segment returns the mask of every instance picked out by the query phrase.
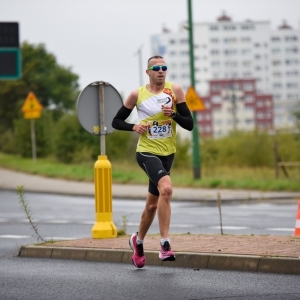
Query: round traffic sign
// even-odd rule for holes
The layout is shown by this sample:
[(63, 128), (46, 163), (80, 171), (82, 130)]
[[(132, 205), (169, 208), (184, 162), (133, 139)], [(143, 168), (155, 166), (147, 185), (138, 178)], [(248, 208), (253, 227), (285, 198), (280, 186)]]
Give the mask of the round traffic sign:
[[(106, 82), (100, 81), (95, 82), (91, 83), (83, 89), (78, 98), (76, 107), (78, 120), (85, 130), (93, 134), (102, 135), (112, 133), (114, 129), (111, 124), (114, 116), (115, 116), (118, 110), (122, 107), (123, 103), (122, 99), (118, 91), (110, 84)], [(101, 121), (105, 124), (104, 131), (105, 132), (101, 131)], [(101, 120), (101, 116), (103, 116), (104, 120)], [(102, 100), (104, 103), (100, 104)]]

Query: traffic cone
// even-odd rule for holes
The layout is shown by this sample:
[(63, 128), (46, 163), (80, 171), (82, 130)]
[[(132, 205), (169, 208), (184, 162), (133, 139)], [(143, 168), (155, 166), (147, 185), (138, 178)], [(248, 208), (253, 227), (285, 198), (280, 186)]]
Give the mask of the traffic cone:
[(298, 207), (296, 219), (295, 229), (294, 236), (300, 236), (300, 199), (299, 197), (298, 206)]

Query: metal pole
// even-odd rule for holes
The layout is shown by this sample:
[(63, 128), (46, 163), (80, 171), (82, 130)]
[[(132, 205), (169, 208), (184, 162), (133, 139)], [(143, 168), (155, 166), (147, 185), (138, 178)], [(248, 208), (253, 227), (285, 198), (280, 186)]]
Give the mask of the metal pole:
[(142, 49), (143, 45), (141, 45), (137, 52), (134, 54), (137, 54), (139, 58), (139, 76), (140, 86), (143, 86), (143, 75), (142, 60)]
[(35, 130), (35, 126), (34, 119), (31, 119), (31, 134), (32, 150), (32, 157), (34, 163), (36, 160), (36, 145)]
[[(193, 138), (193, 163), (194, 179), (198, 179), (201, 178), (201, 170), (200, 151), (200, 147), (198, 139), (199, 135), (198, 132), (198, 128), (197, 115), (195, 111), (193, 111), (194, 127), (192, 132)], [(194, 53), (193, 32), (192, 11), (192, 5), (191, 1), (193, 0), (188, 0), (188, 12), (189, 28), (188, 32), (189, 32), (190, 63), (190, 72), (191, 84), (195, 89), (195, 80), (194, 59)]]
[(105, 131), (104, 112), (104, 82), (100, 82), (99, 86), (99, 90), (100, 112), (100, 143), (101, 155), (105, 155), (106, 150), (105, 147)]

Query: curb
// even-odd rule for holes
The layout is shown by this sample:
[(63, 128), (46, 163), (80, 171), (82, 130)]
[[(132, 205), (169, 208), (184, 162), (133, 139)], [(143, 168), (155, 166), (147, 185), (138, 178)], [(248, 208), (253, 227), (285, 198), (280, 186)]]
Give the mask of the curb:
[[(182, 268), (193, 268), (195, 270), (205, 269), (220, 270), (229, 270), (255, 272), (293, 274), (300, 274), (300, 260), (296, 258), (276, 257), (255, 256), (241, 255), (229, 255), (202, 253), (190, 253), (176, 252), (176, 262), (161, 262), (158, 257), (158, 252), (151, 251), (147, 251), (147, 258), (146, 256), (147, 265), (154, 266), (162, 266)], [(26, 246), (22, 246), (19, 253), (19, 257), (36, 258), (47, 258), (58, 259), (77, 260), (119, 263), (131, 264), (132, 251), (126, 250), (95, 249), (87, 248), (82, 248), (39, 246), (30, 245)]]

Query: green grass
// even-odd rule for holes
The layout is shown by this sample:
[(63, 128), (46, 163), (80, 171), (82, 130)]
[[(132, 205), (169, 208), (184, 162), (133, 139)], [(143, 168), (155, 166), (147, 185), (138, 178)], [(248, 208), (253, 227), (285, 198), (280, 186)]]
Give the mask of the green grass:
[[(210, 168), (204, 166), (200, 169), (202, 174), (201, 179), (194, 180), (192, 166), (187, 166), (184, 168), (172, 169), (171, 174), (173, 185), (179, 187), (194, 187), (217, 188), (240, 189), (255, 189), (263, 191), (300, 191), (300, 169), (289, 170), (290, 178), (286, 179), (282, 173), (279, 179), (275, 179), (275, 173), (273, 169), (269, 168), (249, 168), (227, 167), (222, 166)], [(94, 162), (87, 164), (66, 164), (60, 163), (52, 159), (37, 159), (35, 163), (31, 158), (23, 158), (16, 156), (0, 153), (0, 167), (22, 172), (49, 177), (66, 179), (78, 181), (84, 181), (93, 182)], [(148, 179), (136, 162), (126, 161), (124, 162), (111, 162), (112, 166), (112, 177), (113, 183), (132, 184), (148, 184)]]

